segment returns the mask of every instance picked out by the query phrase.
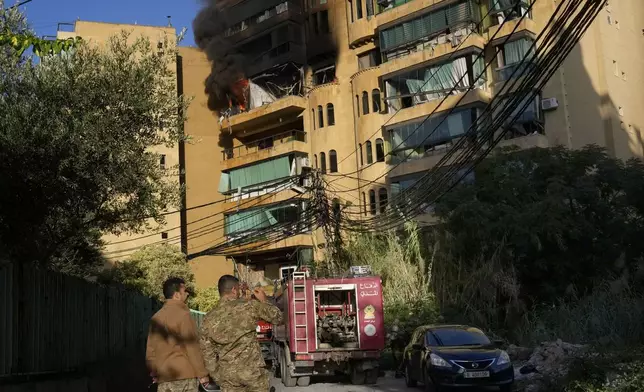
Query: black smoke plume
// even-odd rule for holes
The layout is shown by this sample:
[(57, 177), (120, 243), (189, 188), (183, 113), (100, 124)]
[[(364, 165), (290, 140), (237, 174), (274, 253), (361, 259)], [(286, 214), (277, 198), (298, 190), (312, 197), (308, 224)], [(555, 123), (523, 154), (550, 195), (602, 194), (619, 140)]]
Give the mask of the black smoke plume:
[(225, 36), (226, 30), (230, 27), (227, 21), (225, 7), (215, 7), (216, 0), (206, 0), (193, 22), (195, 41), (199, 48), (206, 53), (208, 59), (212, 65), (211, 72), (205, 82), (205, 91), (208, 96), (208, 105), (211, 110), (220, 112), (229, 108), (230, 102), (234, 105), (238, 103), (236, 95), (231, 89), (239, 80), (248, 76), (245, 67), (245, 56), (240, 53)]

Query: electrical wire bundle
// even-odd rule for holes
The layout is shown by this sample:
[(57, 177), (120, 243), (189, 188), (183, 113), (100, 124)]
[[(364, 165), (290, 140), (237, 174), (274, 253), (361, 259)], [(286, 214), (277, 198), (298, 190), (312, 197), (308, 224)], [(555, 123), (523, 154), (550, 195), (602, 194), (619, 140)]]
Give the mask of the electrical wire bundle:
[[(522, 67), (518, 66), (483, 112), (463, 136), (440, 160), (438, 164), (429, 170), (403, 193), (390, 199), (388, 207), (380, 214), (368, 219), (350, 218), (341, 223), (343, 230), (356, 231), (386, 230), (424, 213), (429, 205), (435, 202), (472, 171), (477, 164), (488, 155), (509, 130), (507, 126), (516, 122), (545, 85), (583, 35), (604, 5), (606, 0), (569, 0), (559, 4), (546, 26), (532, 44), (533, 48), (539, 43), (534, 55), (528, 54), (522, 58), (520, 66), (530, 60), (534, 66), (520, 75), (516, 75)], [(419, 144), (422, 145), (439, 128), (440, 124)], [(376, 180), (369, 183), (375, 183), (394, 169), (390, 169)], [(337, 193), (348, 192), (361, 188), (337, 191)], [(430, 117), (431, 112), (414, 132)], [(455, 110), (456, 104), (448, 114)], [(487, 70), (491, 62), (486, 65)]]

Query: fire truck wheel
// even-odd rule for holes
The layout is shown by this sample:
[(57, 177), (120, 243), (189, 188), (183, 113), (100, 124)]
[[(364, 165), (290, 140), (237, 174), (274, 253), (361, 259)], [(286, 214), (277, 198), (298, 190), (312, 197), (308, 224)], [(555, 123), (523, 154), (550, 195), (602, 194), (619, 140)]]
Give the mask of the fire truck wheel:
[(297, 384), (297, 379), (290, 374), (285, 356), (288, 355), (285, 350), (281, 350), (282, 355), (280, 355), (280, 362), (281, 376), (282, 382), (285, 387), (295, 387)]
[(350, 376), (350, 380), (351, 384), (356, 385), (362, 385), (365, 383), (365, 379), (366, 375), (364, 370), (361, 369), (359, 365), (353, 365), (352, 367), (351, 365)]
[(310, 385), (310, 376), (302, 376), (297, 379), (297, 385), (302, 387), (306, 387)]
[(379, 369), (375, 368), (371, 368), (373, 369), (366, 370), (365, 373), (365, 383), (371, 385), (376, 384), (379, 374)]

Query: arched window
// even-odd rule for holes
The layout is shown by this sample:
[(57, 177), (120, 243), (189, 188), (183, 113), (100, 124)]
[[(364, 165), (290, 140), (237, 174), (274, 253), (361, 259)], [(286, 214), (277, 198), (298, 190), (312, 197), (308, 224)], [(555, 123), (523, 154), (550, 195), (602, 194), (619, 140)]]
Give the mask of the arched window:
[(332, 173), (336, 173), (338, 171), (338, 167), (337, 154), (335, 150), (330, 150), (329, 153), (329, 166), (330, 170), (328, 170)]
[(312, 124), (314, 131), (316, 128), (316, 124), (315, 113), (315, 109), (311, 109), (311, 118)]
[(362, 144), (359, 144), (359, 148), (360, 164), (361, 166), (364, 165), (363, 155), (363, 151)]
[(364, 115), (369, 114), (369, 96), (367, 92), (365, 91), (363, 91), (362, 96), (362, 106), (363, 112), (362, 112)]
[(371, 215), (376, 215), (377, 212), (376, 197), (374, 189), (369, 191), (369, 195), (370, 211)]
[(323, 174), (327, 173), (326, 172), (326, 157), (324, 152), (321, 152), (320, 155), (320, 172)]
[(384, 162), (385, 160), (384, 144), (383, 139), (379, 138), (377, 139), (376, 140), (376, 160), (379, 162)]
[(372, 164), (373, 162), (372, 147), (372, 143), (369, 141), (367, 141), (365, 147), (366, 145), (366, 156), (367, 164)]
[(330, 126), (335, 125), (334, 110), (334, 106), (332, 103), (328, 103), (327, 106), (327, 122), (328, 126)]
[(379, 191), (379, 202), (380, 212), (384, 214), (388, 201), (388, 197), (386, 188), (380, 188)]
[(357, 95), (355, 96), (356, 100), (356, 106), (357, 116), (360, 117), (360, 103), (359, 96)]
[(318, 167), (318, 159), (317, 154), (314, 154), (314, 163), (316, 170)]
[(377, 113), (381, 111), (381, 107), (380, 90), (378, 89), (373, 89), (372, 92), (372, 97), (373, 113)]
[(362, 193), (363, 205), (363, 212), (366, 217), (367, 214), (367, 205), (366, 196), (365, 192)]
[(318, 126), (319, 128), (323, 128), (324, 127), (323, 108), (321, 105), (318, 105)]

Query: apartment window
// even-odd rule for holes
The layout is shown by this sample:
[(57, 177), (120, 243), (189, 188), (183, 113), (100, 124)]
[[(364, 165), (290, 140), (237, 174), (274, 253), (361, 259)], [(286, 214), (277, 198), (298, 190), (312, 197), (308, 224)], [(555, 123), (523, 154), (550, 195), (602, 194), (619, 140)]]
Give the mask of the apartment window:
[(160, 163), (160, 168), (161, 170), (165, 170), (166, 168), (166, 155), (161, 153), (159, 161)]
[(326, 156), (324, 152), (321, 152), (320, 155), (320, 172), (323, 174), (327, 173), (326, 172)]
[(370, 190), (369, 193), (369, 200), (370, 206), (369, 204), (371, 216), (372, 215), (376, 215), (377, 211), (376, 197), (375, 192), (374, 190)]
[(320, 21), (319, 20), (320, 27), (320, 32), (323, 34), (328, 34), (330, 31), (329, 23), (328, 10), (324, 10), (319, 13)]
[(366, 12), (368, 17), (374, 15), (374, 9), (373, 0), (366, 0)]
[(320, 31), (318, 23), (318, 13), (314, 13), (311, 15), (310, 22), (312, 26), (311, 32), (312, 30), (312, 35), (316, 36), (320, 34)]
[(495, 71), (495, 78), (497, 82), (505, 81), (511, 78), (519, 77), (534, 67), (532, 59), (535, 55), (535, 50), (532, 39), (524, 38), (509, 42), (502, 46), (497, 55), (497, 63), (499, 67)]
[(384, 144), (383, 139), (379, 138), (377, 139), (376, 140), (376, 160), (379, 162), (384, 162), (385, 160)]
[(364, 165), (363, 154), (362, 144), (360, 142), (359, 147), (360, 164), (361, 166)]
[(351, 0), (348, 1), (350, 13), (350, 20), (352, 24), (354, 21), (354, 16), (353, 1)]
[(356, 104), (357, 116), (360, 117), (360, 103), (359, 96), (357, 95), (355, 96), (356, 100)]
[(315, 109), (311, 109), (311, 118), (312, 124), (314, 131), (316, 128), (316, 124), (315, 113)]
[(314, 163), (316, 170), (318, 167), (318, 158), (317, 154), (314, 154)]
[(330, 150), (329, 153), (329, 172), (331, 173), (335, 173), (338, 171), (338, 167), (337, 154), (335, 150)]
[(362, 0), (356, 0), (356, 17), (357, 19), (361, 19), (363, 17), (362, 4)]
[(318, 126), (319, 128), (323, 128), (324, 127), (323, 108), (321, 105), (318, 105)]
[(224, 216), (224, 234), (227, 236), (233, 236), (265, 229), (277, 225), (287, 229), (299, 232), (303, 231), (304, 227), (296, 223), (301, 220), (303, 209), (302, 203), (284, 203), (281, 204), (257, 208), (253, 208), (244, 210)]
[(528, 11), (530, 6), (528, 0), (489, 0), (490, 4), (490, 13), (492, 25), (500, 25), (507, 21), (521, 18), (522, 17), (530, 18), (531, 16)]
[(328, 126), (332, 126), (335, 125), (334, 110), (334, 106), (332, 103), (328, 103), (327, 106), (327, 122)]
[(366, 195), (364, 191), (362, 194), (363, 208), (363, 212), (366, 217), (367, 214), (367, 206)]
[(168, 233), (166, 232), (162, 232), (161, 234), (161, 238), (165, 240), (166, 239), (168, 239)]
[(476, 108), (456, 110), (449, 114), (437, 114), (424, 119), (388, 128), (390, 145), (390, 164), (396, 164), (408, 160), (420, 159), (427, 156), (445, 153), (453, 144), (453, 140), (463, 137), (476, 121), (478, 113)]
[(362, 104), (363, 114), (365, 115), (369, 114), (369, 96), (367, 92), (365, 91), (363, 91), (362, 96)]
[(462, 39), (472, 32), (477, 30), (480, 19), (479, 7), (474, 0), (461, 0), (441, 8), (382, 30), (380, 34), (380, 50), (383, 56), (383, 61), (388, 61), (397, 58), (407, 56), (414, 52), (432, 48), (435, 44), (446, 43), (445, 36), (447, 30), (457, 39)]
[(373, 162), (372, 149), (372, 145), (371, 141), (367, 141), (366, 144), (366, 154), (367, 164), (372, 164)]
[(380, 212), (383, 213), (385, 212), (388, 201), (388, 197), (386, 188), (380, 188), (379, 191), (379, 202)]
[(375, 50), (371, 50), (357, 56), (358, 58), (359, 70), (361, 70), (373, 67), (380, 65), (380, 54)]
[(315, 85), (319, 85), (333, 82), (336, 78), (335, 73), (335, 65), (331, 65), (323, 68), (318, 69), (313, 72), (313, 82)]
[(380, 91), (379, 89), (376, 89), (372, 90), (372, 99), (373, 113), (377, 113), (381, 111), (381, 106), (380, 108), (381, 102), (380, 95)]
[(480, 88), (485, 87), (485, 67), (483, 58), (479, 58), (474, 62), (475, 54), (454, 59), (450, 61), (416, 69), (396, 75), (383, 81), (386, 89), (386, 101), (389, 112), (393, 113), (400, 110), (443, 98), (454, 91), (466, 91), (470, 86)]

